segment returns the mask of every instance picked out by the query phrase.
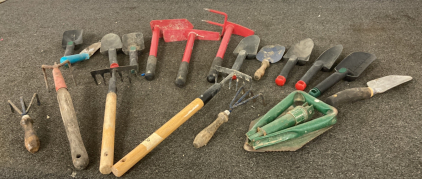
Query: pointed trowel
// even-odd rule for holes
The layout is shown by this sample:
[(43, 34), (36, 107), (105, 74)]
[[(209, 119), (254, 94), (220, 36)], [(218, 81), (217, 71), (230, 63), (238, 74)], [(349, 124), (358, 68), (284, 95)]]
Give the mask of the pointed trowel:
[(279, 86), (283, 86), (285, 83), (288, 75), (290, 71), (296, 64), (300, 65), (304, 65), (309, 59), (311, 53), (314, 46), (314, 43), (312, 39), (308, 38), (303, 40), (302, 40), (290, 48), (284, 56), (283, 58), (288, 60), (282, 70), (278, 77), (276, 78), (275, 83)]
[(285, 51), (285, 47), (277, 44), (275, 45), (268, 45), (261, 48), (261, 49), (256, 56), (256, 59), (262, 62), (261, 67), (255, 72), (254, 77), (255, 80), (260, 80), (260, 79), (265, 73), (266, 68), (270, 66), (270, 63), (275, 63), (279, 61), (280, 61), (283, 56)]
[(341, 53), (343, 49), (343, 45), (337, 45), (327, 50), (321, 54), (311, 67), (300, 80), (296, 83), (295, 88), (298, 90), (304, 90), (309, 82), (316, 73), (321, 70), (324, 71), (329, 71)]
[(359, 100), (371, 98), (373, 95), (384, 92), (399, 85), (409, 81), (412, 80), (412, 76), (390, 75), (367, 82), (368, 87), (354, 88), (349, 89), (341, 91), (327, 98), (325, 102), (330, 105), (335, 107), (340, 104), (342, 103), (358, 101)]

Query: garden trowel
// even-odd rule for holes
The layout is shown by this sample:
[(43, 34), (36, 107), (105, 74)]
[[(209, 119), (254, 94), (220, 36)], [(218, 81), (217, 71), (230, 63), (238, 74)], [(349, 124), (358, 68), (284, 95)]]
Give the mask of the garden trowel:
[(335, 107), (343, 103), (348, 103), (364, 99), (368, 99), (372, 97), (373, 95), (384, 92), (399, 85), (409, 81), (412, 80), (412, 76), (390, 75), (367, 82), (368, 87), (354, 88), (349, 89), (341, 91), (327, 98), (325, 102), (330, 105)]
[(278, 77), (276, 78), (275, 83), (279, 86), (283, 86), (290, 71), (296, 64), (300, 65), (304, 65), (309, 59), (311, 53), (314, 46), (314, 42), (309, 38), (302, 40), (301, 41), (290, 48), (283, 58), (288, 60), (282, 70)]
[(68, 30), (63, 33), (62, 46), (65, 50), (64, 56), (68, 56), (73, 54), (75, 46), (79, 45), (83, 43), (82, 34), (83, 36), (83, 30)]
[[(235, 49), (233, 53), (235, 55), (237, 55), (237, 57), (232, 67), (233, 70), (239, 71), (243, 63), (243, 62), (246, 58), (249, 59), (255, 58), (257, 53), (259, 44), (260, 42), (260, 38), (256, 35), (253, 35), (243, 38)], [(236, 76), (233, 76), (233, 80), (236, 80)]]
[(309, 94), (315, 97), (318, 97), (329, 88), (335, 84), (342, 79), (346, 78), (345, 79), (350, 81), (354, 80), (373, 62), (376, 58), (376, 56), (372, 54), (364, 52), (354, 52), (349, 55), (343, 60), (335, 67), (336, 72), (331, 75), (312, 89), (310, 90)]
[(261, 49), (256, 56), (256, 59), (262, 62), (261, 67), (255, 72), (254, 77), (255, 80), (260, 80), (260, 79), (265, 73), (266, 67), (267, 69), (270, 65), (270, 63), (275, 63), (279, 61), (283, 56), (285, 51), (285, 47), (277, 44), (275, 45), (268, 45), (261, 48)]
[(129, 55), (130, 62), (130, 66), (137, 66), (136, 69), (131, 71), (132, 74), (136, 74), (138, 71), (138, 53), (144, 49), (145, 48), (144, 43), (143, 34), (139, 32), (134, 32), (136, 33), (131, 33), (123, 35), (122, 38), (123, 46), (122, 51), (127, 55)]
[(304, 90), (309, 82), (316, 73), (321, 70), (324, 71), (329, 71), (332, 67), (334, 63), (337, 59), (341, 53), (343, 49), (343, 45), (337, 45), (327, 50), (321, 54), (311, 67), (305, 74), (296, 84), (295, 86), (297, 90)]

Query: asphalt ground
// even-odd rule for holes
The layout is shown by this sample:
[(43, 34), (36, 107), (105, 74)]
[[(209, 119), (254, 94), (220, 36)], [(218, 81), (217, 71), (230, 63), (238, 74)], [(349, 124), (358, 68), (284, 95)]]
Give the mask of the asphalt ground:
[[(260, 47), (273, 44), (281, 44), (288, 48), (300, 40), (307, 38), (313, 39), (315, 46), (307, 65), (294, 67), (284, 87), (275, 86), (274, 80), (285, 64), (285, 60), (270, 66), (262, 80), (253, 82), (254, 93), (263, 92), (267, 105), (249, 103), (234, 110), (227, 123), (223, 124), (207, 146), (199, 149), (193, 147), (192, 142), (197, 133), (217, 118), (218, 113), (228, 108), (229, 103), (235, 92), (226, 85), (219, 94), (122, 177), (129, 178), (329, 178), (421, 178), (422, 161), (421, 78), (422, 21), (420, 1), (238, 1), (234, 2), (218, 1), (85, 1), (9, 0), (0, 4), (0, 49), (1, 83), (0, 178), (114, 178), (114, 175), (103, 175), (98, 171), (99, 165), (105, 100), (108, 88), (105, 84), (96, 85), (90, 75), (90, 71), (109, 67), (108, 57), (99, 53), (73, 66), (77, 87), (72, 83), (69, 69), (62, 69), (77, 115), (82, 137), (88, 152), (90, 163), (85, 170), (79, 171), (73, 167), (67, 138), (57, 102), (51, 71), (47, 71), (51, 93), (45, 89), (41, 65), (57, 63), (65, 51), (61, 46), (62, 35), (65, 30), (84, 29), (83, 44), (76, 52), (98, 41), (107, 33), (115, 33), (120, 36), (133, 32), (143, 32), (146, 49), (139, 56), (140, 71), (144, 73), (152, 34), (149, 24), (151, 20), (186, 18), (198, 29), (216, 31), (222, 31), (220, 27), (201, 22), (202, 19), (223, 22), (223, 17), (203, 10), (209, 8), (227, 12), (229, 20), (254, 30), (261, 39)], [(312, 141), (296, 152), (250, 153), (242, 149), (250, 121), (265, 113), (295, 89), (294, 85), (324, 50), (341, 43), (344, 48), (339, 60), (353, 52), (362, 51), (375, 54), (378, 58), (353, 82), (341, 81), (319, 98), (324, 99), (335, 93), (349, 88), (366, 86), (367, 81), (388, 75), (409, 75), (413, 77), (412, 81), (369, 99), (339, 106), (338, 121), (332, 129)], [(182, 88), (176, 87), (174, 82), (186, 43), (185, 41), (166, 43), (160, 38), (156, 80), (146, 81), (142, 76), (129, 83), (127, 78), (117, 82), (117, 112), (114, 161), (118, 161), (193, 100), (211, 86), (205, 79), (220, 43), (216, 41), (195, 41), (186, 86)], [(11, 113), (7, 103), (8, 98), (17, 104), (21, 95), (28, 101), (33, 93), (39, 93), (42, 106), (34, 106), (30, 114), (41, 143), (40, 151), (32, 155), (24, 147), (24, 133), (19, 123), (20, 115)], [(237, 57), (231, 53), (243, 37), (233, 35), (224, 58), (224, 67), (231, 67)], [(251, 59), (244, 62), (241, 71), (251, 76), (260, 65), (259, 61)], [(320, 72), (309, 85), (307, 91), (332, 73)], [(120, 52), (118, 56), (119, 65), (129, 65), (128, 57)]]

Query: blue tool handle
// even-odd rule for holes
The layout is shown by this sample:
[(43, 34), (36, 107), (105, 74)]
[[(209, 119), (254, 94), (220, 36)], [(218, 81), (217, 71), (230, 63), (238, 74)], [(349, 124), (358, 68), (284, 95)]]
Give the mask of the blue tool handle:
[(67, 56), (65, 56), (60, 59), (60, 63), (62, 63), (67, 60), (69, 60), (71, 64), (75, 64), (74, 63), (89, 59), (90, 58), (89, 54), (85, 53), (81, 53), (83, 54), (78, 54)]

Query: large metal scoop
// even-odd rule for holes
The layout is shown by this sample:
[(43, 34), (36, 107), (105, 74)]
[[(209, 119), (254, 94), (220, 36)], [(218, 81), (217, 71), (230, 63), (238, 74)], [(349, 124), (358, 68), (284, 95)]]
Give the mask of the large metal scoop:
[(138, 72), (138, 52), (142, 51), (145, 48), (144, 43), (143, 34), (139, 32), (134, 32), (136, 33), (131, 33), (123, 35), (122, 38), (123, 45), (122, 50), (126, 55), (129, 55), (130, 62), (130, 66), (137, 66), (136, 70), (132, 70), (131, 73), (135, 73)]
[(80, 30), (70, 30), (66, 31), (63, 33), (62, 46), (65, 50), (65, 52), (64, 56), (68, 56), (73, 54), (75, 46), (79, 45), (83, 43), (82, 34), (83, 36), (83, 31), (82, 29)]
[(180, 29), (176, 30), (165, 30), (163, 34), (165, 42), (169, 42), (182, 41), (187, 40), (187, 42), (182, 60), (182, 62), (180, 65), (177, 76), (175, 82), (176, 86), (181, 87), (185, 86), (189, 65), (190, 59), (192, 52), (195, 39), (196, 40), (211, 40), (216, 41), (220, 40), (220, 34), (217, 32), (208, 31), (191, 29)]
[(150, 22), (150, 25), (153, 32), (151, 42), (150, 53), (148, 59), (146, 68), (145, 77), (148, 80), (153, 80), (155, 75), (155, 71), (157, 60), (157, 53), (159, 38), (163, 36), (163, 30), (172, 29), (192, 29), (193, 25), (186, 19), (170, 19), (168, 20), (154, 20)]
[(343, 49), (343, 45), (337, 45), (327, 50), (321, 54), (311, 67), (305, 74), (296, 84), (295, 86), (297, 90), (304, 90), (309, 82), (316, 73), (322, 69), (322, 71), (329, 71), (332, 67), (334, 63), (337, 59), (341, 53)]
[(364, 52), (354, 52), (349, 55), (335, 67), (336, 72), (317, 85), (317, 86), (310, 90), (309, 94), (315, 97), (318, 97), (329, 88), (335, 84), (342, 79), (347, 78), (345, 79), (351, 81), (356, 79), (376, 58), (376, 56), (372, 54)]
[(277, 44), (275, 45), (268, 45), (261, 48), (261, 49), (256, 56), (256, 59), (262, 62), (261, 67), (255, 72), (254, 77), (255, 80), (260, 80), (260, 79), (265, 73), (266, 67), (267, 69), (270, 65), (270, 63), (275, 63), (279, 61), (283, 56), (285, 51), (285, 47)]
[(277, 78), (276, 77), (275, 83), (279, 86), (283, 86), (285, 83), (287, 78), (290, 71), (296, 64), (300, 65), (304, 65), (309, 59), (311, 53), (314, 46), (314, 42), (309, 38), (302, 40), (301, 41), (290, 48), (283, 58), (288, 60), (286, 64)]

